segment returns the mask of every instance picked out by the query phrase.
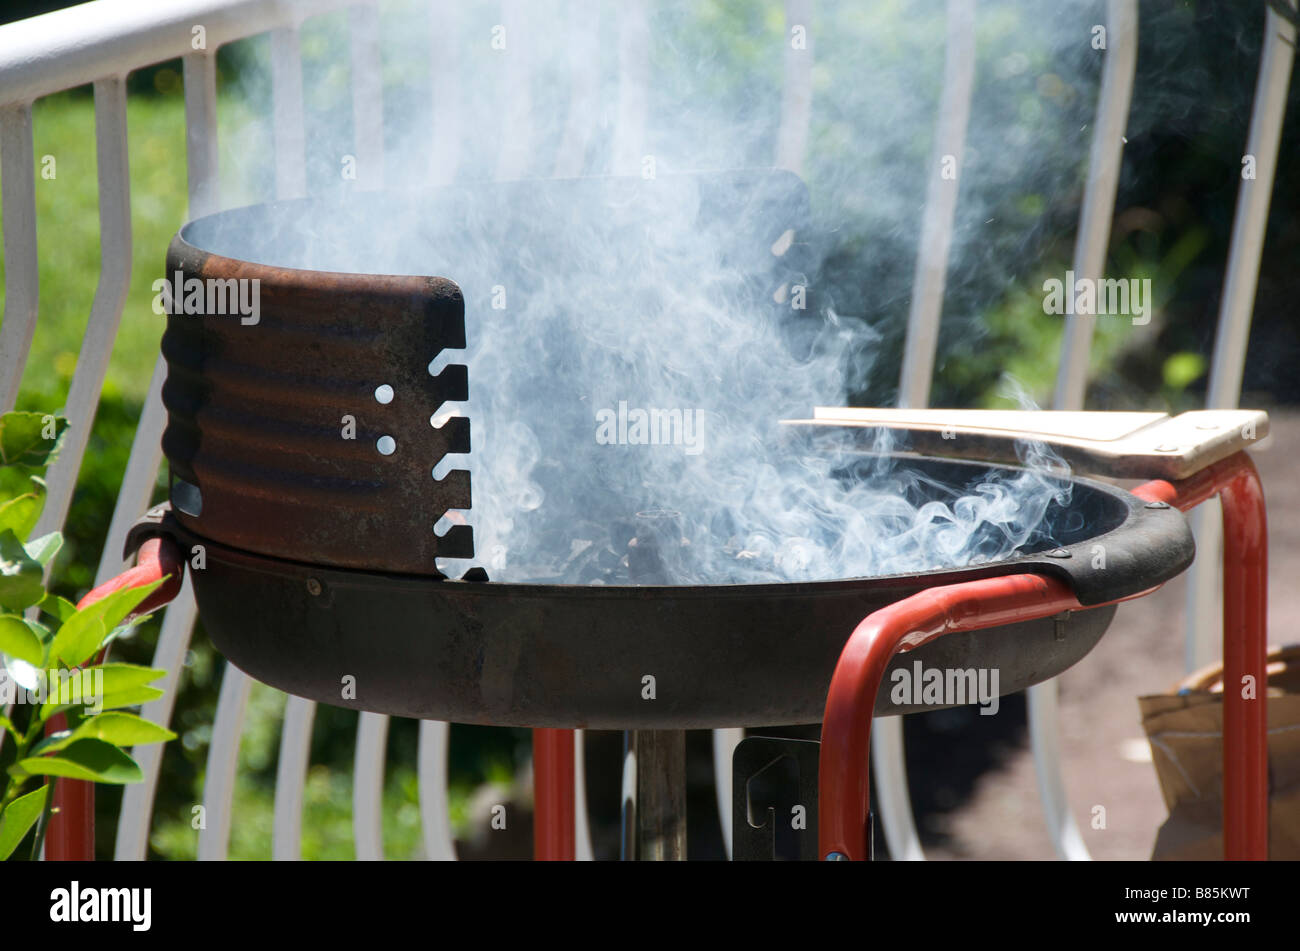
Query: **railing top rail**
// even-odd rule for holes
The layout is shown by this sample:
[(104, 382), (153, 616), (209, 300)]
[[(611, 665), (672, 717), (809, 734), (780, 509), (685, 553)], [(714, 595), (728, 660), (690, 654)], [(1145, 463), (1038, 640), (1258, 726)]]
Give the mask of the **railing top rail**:
[(40, 97), (194, 52), (195, 26), (203, 27), (203, 48), (214, 52), (220, 45), (280, 27), (299, 24), (308, 17), (374, 0), (149, 0), (98, 0), (0, 26), (0, 107), (29, 103)]

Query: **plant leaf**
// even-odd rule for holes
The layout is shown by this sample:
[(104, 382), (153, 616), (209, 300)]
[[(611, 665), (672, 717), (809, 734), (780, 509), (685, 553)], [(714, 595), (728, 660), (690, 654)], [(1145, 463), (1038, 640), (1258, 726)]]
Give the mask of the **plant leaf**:
[(75, 741), (54, 755), (24, 758), (16, 764), (31, 775), (58, 776), (103, 783), (122, 784), (141, 781), (144, 775), (137, 763), (127, 754), (113, 745), (98, 739), (89, 738)]
[(31, 469), (42, 469), (51, 463), (61, 447), (62, 438), (69, 424), (67, 418), (44, 413), (13, 411), (0, 416), (0, 465), (16, 465)]
[(42, 813), (49, 788), (48, 783), (39, 788), (12, 801), (0, 815), (0, 860), (7, 860)]
[(40, 603), (40, 609), (47, 614), (55, 618), (61, 623), (76, 613), (76, 607), (70, 601), (54, 594), (48, 594)]
[(26, 543), (24, 548), (29, 557), (39, 562), (43, 567), (47, 567), (51, 561), (61, 548), (63, 543), (63, 538), (61, 532), (53, 532)]
[(0, 417), (0, 464), (20, 466), (39, 469), (47, 466), (58, 452), (63, 434), (68, 427), (68, 420), (64, 417), (32, 412), (9, 412)]
[(145, 599), (162, 585), (166, 579), (165, 577), (147, 585), (124, 589), (114, 592), (94, 605), (88, 606), (87, 610), (102, 605), (105, 624), (111, 630), (121, 624)]
[(107, 663), (88, 669), (93, 670), (102, 670), (104, 681), (104, 692), (108, 694), (120, 690), (150, 683), (166, 676), (166, 670), (123, 663)]
[(70, 667), (79, 666), (94, 655), (117, 625), (139, 604), (161, 585), (161, 580), (150, 585), (121, 589), (94, 603), (78, 610), (61, 625), (51, 646), (50, 659)]
[(11, 499), (0, 506), (0, 530), (11, 529), (19, 540), (28, 538), (38, 520), (44, 504), (44, 496), (33, 493), (28, 493)]
[(132, 714), (118, 712), (102, 714), (86, 721), (78, 731), (121, 747), (169, 741), (176, 738), (176, 734), (161, 725)]
[(40, 756), (51, 752), (55, 752), (67, 746), (72, 740), (74, 731), (70, 729), (64, 729), (46, 736), (28, 751), (31, 756)]
[[(144, 685), (166, 675), (167, 671), (128, 664), (110, 663), (84, 669), (79, 676), (91, 673), (93, 688), (99, 692), (97, 697), (77, 703), (58, 703), (46, 702), (40, 709), (39, 720), (43, 722), (54, 714), (89, 706), (97, 711), (137, 705), (155, 699), (163, 694), (162, 690)], [(102, 683), (95, 683), (94, 678), (98, 677), (96, 671), (102, 672)]]
[(104, 697), (101, 702), (102, 709), (110, 710), (128, 707), (136, 707), (163, 696), (164, 690), (149, 686), (136, 686), (117, 691)]
[(12, 530), (4, 530), (0, 535), (0, 606), (14, 610), (21, 610), (41, 601), (45, 596), (42, 565), (27, 554), (22, 544)]
[(13, 615), (0, 615), (0, 651), (25, 661), (35, 667), (41, 667), (45, 661), (45, 650), (41, 635), (43, 629), (19, 616)]
[(117, 712), (110, 712), (87, 718), (75, 729), (60, 732), (47, 737), (31, 749), (32, 756), (61, 750), (78, 740), (90, 738), (101, 740), (118, 747), (124, 747), (157, 742), (165, 742), (176, 738), (175, 734), (159, 725), (132, 714)]
[(62, 624), (57, 632), (51, 645), (49, 658), (52, 663), (61, 663), (70, 668), (79, 666), (94, 655), (107, 635), (108, 631), (101, 616), (77, 613)]

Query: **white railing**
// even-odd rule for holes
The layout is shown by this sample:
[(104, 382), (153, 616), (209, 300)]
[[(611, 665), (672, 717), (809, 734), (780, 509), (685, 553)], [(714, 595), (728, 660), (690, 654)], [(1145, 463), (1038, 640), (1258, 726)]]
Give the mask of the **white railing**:
[[(1107, 49), (1089, 160), (1087, 182), (1072, 264), (1076, 276), (1094, 281), (1103, 278), (1135, 72), (1138, 41), (1138, 0), (1108, 0), (1106, 29)], [(1050, 837), (1060, 858), (1074, 860), (1090, 858), (1068, 803), (1059, 746), (1058, 682), (1054, 679), (1031, 687), (1027, 692), (1028, 715), (1038, 788)], [(1053, 406), (1056, 410), (1083, 410), (1094, 321), (1076, 318), (1066, 324)]]
[[(927, 171), (927, 188), (897, 400), (902, 407), (922, 408), (928, 405), (961, 175), (961, 167), (974, 88), (975, 42), (975, 0), (948, 0), (944, 80), (930, 162)], [(871, 748), (872, 761), (876, 773), (875, 794), (890, 855), (900, 860), (924, 859), (911, 808), (904, 754), (903, 724), (902, 717), (884, 717), (873, 720)], [(944, 175), (945, 163), (953, 173)]]
[[(1282, 126), (1295, 51), (1296, 28), (1270, 9), (1266, 20), (1265, 35), (1245, 155), (1256, 158), (1256, 178), (1242, 180), (1236, 210), (1207, 393), (1207, 409), (1227, 409), (1239, 406), (1251, 318), (1255, 299), (1259, 267), (1270, 204)], [(1190, 673), (1215, 659), (1215, 629), (1211, 621), (1221, 592), (1216, 582), (1222, 557), (1222, 519), (1218, 499), (1197, 508), (1191, 517), (1200, 556), (1192, 567), (1186, 605), (1187, 629), (1184, 661)]]
[[(276, 195), (289, 198), (306, 193), (303, 85), (298, 29), (306, 18), (348, 7), (358, 186), (377, 189), (385, 181), (378, 13), (372, 0), (102, 0), (0, 28), (0, 136), (6, 288), (0, 343), (0, 411), (14, 406), (39, 314), (32, 102), (58, 91), (93, 82), (102, 258), (99, 281), (67, 403), (67, 415), (85, 424), (72, 427), (63, 455), (49, 473), (49, 498), (39, 531), (57, 530), (65, 520), (123, 310), (132, 266), (125, 76), (131, 69), (183, 57), (189, 217), (220, 210), (215, 52), (225, 43), (270, 32)], [(921, 407), (928, 402), (974, 81), (975, 0), (948, 0), (947, 54), (899, 390), (900, 404)], [(1256, 179), (1242, 181), (1210, 381), (1209, 405), (1231, 407), (1238, 398), (1293, 51), (1294, 29), (1270, 11), (1247, 150), (1256, 159)], [(1102, 277), (1136, 62), (1137, 0), (1107, 0), (1108, 41), (1073, 266), (1079, 275)], [(199, 858), (226, 857), (241, 729), (251, 683), (240, 671), (226, 665), (208, 758)], [(645, 0), (620, 3), (618, 110), (612, 139), (615, 171), (637, 169), (645, 140), (650, 34)], [(158, 359), (96, 575), (97, 583), (119, 572), (125, 531), (147, 506), (161, 460), (163, 362)], [(302, 805), (314, 712), (311, 701), (288, 697), (277, 772), (272, 851), (276, 860), (300, 857)], [(1055, 682), (1030, 690), (1030, 724), (1041, 795), (1055, 849), (1064, 858), (1088, 857), (1065, 797), (1057, 738)], [(812, 0), (785, 0), (786, 25), (806, 28), (806, 49), (787, 49), (775, 165), (800, 172), (809, 136), (813, 59)], [(924, 858), (909, 804), (900, 717), (876, 720), (872, 750), (882, 821), (891, 854), (901, 858)], [(354, 776), (354, 834), (357, 858), (383, 858), (381, 812), (387, 717), (360, 715)], [(428, 180), (453, 181), (460, 163), (462, 111), (455, 45), (429, 38), (436, 136), (430, 138)], [(446, 800), (447, 723), (420, 723), (418, 773), (425, 853), (430, 859), (455, 857)], [(1197, 666), (1210, 656), (1212, 638), (1205, 601), (1216, 597), (1217, 520), (1204, 513), (1195, 519), (1201, 548), (1190, 588), (1188, 665)], [(196, 614), (189, 582), (164, 616), (153, 663), (168, 671), (163, 697), (145, 706), (145, 716), (167, 724)], [(597, 83), (594, 56), (574, 56), (570, 113), (553, 166), (556, 176), (583, 173)], [(125, 790), (115, 856), (144, 858), (163, 749), (156, 745), (135, 750), (146, 780)], [(1059, 410), (1082, 407), (1093, 324), (1085, 319), (1067, 323), (1054, 402)], [(512, 147), (502, 149), (496, 171), (501, 179), (518, 175), (528, 148), (528, 63), (513, 57)], [(714, 731), (718, 808), (729, 849), (731, 752), (744, 730)], [(591, 858), (578, 733), (578, 857)], [(573, 13), (573, 44), (596, 43), (590, 15)], [(527, 17), (527, 4), (506, 0), (502, 18)], [(456, 3), (438, 6), (444, 27), (459, 15)], [(939, 169), (948, 158), (958, 174), (946, 178)]]

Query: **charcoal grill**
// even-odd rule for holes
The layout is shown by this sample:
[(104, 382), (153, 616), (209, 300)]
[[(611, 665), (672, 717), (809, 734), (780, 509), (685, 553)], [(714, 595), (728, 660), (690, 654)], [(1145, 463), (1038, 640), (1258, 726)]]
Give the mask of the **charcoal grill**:
[[(379, 271), (413, 263), (406, 240), (367, 256), (348, 248), (352, 217), (395, 215), (412, 200), (423, 203), (419, 219), (492, 223), (512, 254), (527, 256), (530, 243), (557, 239), (545, 224), (555, 207), (569, 201), (628, 202), (661, 183), (597, 180), (436, 190), (420, 197), (392, 196), (300, 201), (239, 209), (192, 222), (173, 240), (166, 267), (175, 287), (223, 287), (232, 279), (258, 281), (260, 308), (255, 324), (229, 315), (172, 313), (165, 336), (167, 429), (163, 440), (172, 478), (173, 530), (185, 549), (203, 543), (208, 567), (193, 578), (199, 609), (216, 646), (249, 675), (299, 696), (394, 715), (473, 723), (552, 728), (676, 729), (818, 722), (844, 634), (866, 614), (929, 587), (1033, 571), (1067, 579), (1088, 608), (1154, 587), (1188, 566), (1194, 547), (1181, 514), (1147, 506), (1111, 486), (1074, 479), (1070, 508), (1053, 507), (1038, 550), (980, 567), (898, 576), (759, 585), (539, 585), (452, 579), (435, 566), (473, 553), (470, 529), (460, 524), (441, 537), (432, 528), (444, 513), (472, 506), (468, 473), (456, 469), (440, 482), (429, 475), (446, 454), (468, 452), (470, 419), (454, 418), (440, 430), (427, 422), (443, 403), (467, 398), (466, 368), (453, 361), (432, 377), (430, 360), (465, 347), (465, 300), (483, 300), (488, 289), (456, 284), (456, 275), (409, 277), (286, 268), (363, 260)], [(935, 644), (917, 657), (928, 664), (968, 666), (973, 655), (1003, 670), (1003, 688), (1010, 693), (1056, 675), (1081, 658), (1101, 637), (1114, 609), (1101, 607)], [(766, 248), (806, 216), (802, 186), (788, 173), (704, 176), (699, 216), (735, 222), (736, 255), (777, 266)], [(988, 464), (920, 457), (907, 463), (930, 483), (966, 487), (990, 473)], [(644, 702), (638, 687), (648, 674), (659, 684), (655, 703)], [(1094, 570), (1088, 549), (1098, 543), (1108, 550), (1107, 568)], [(340, 696), (343, 676), (357, 678), (356, 698)], [(246, 261), (214, 252), (233, 249), (236, 234)], [(343, 420), (355, 420), (356, 439), (343, 438)], [(378, 386), (391, 387), (391, 402), (375, 401)], [(376, 448), (384, 437), (396, 442), (391, 456)], [(878, 713), (904, 712), (883, 700)]]
[[(1106, 603), (1156, 587), (1191, 563), (1194, 546), (1182, 515), (1168, 506), (1155, 508), (1109, 485), (1075, 479), (1075, 512), (1089, 515), (1062, 545), (975, 568), (810, 583), (602, 587), (478, 582), (349, 569), (259, 554), (217, 542), (199, 530), (204, 520), (179, 515), (169, 527), (185, 550), (203, 543), (207, 567), (192, 578), (200, 612), (212, 640), (232, 662), (257, 679), (311, 700), (400, 716), (505, 726), (610, 729), (677, 729), (815, 723), (822, 718), (828, 684), (847, 631), (879, 608), (941, 585), (1026, 573), (1044, 574), (1068, 582), (1087, 610), (980, 631), (965, 638), (939, 641), (895, 662), (906, 666), (999, 668), (1003, 693), (1013, 693), (1065, 671), (1098, 642), (1116, 610)], [(989, 466), (922, 458), (911, 463), (936, 478), (979, 478)], [(882, 715), (933, 709), (934, 705), (895, 706), (883, 692), (875, 708)], [(340, 697), (340, 682), (349, 674), (357, 679), (356, 699)], [(644, 676), (655, 676), (656, 700), (641, 699)], [(1106, 569), (1094, 569), (1096, 544), (1106, 545)]]
[[(444, 402), (466, 399), (467, 373), (453, 361), (431, 376), (431, 360), (465, 346), (464, 302), (487, 293), (449, 273), (429, 278), (430, 262), (411, 260), (402, 243), (367, 249), (365, 273), (331, 269), (347, 257), (351, 217), (418, 204), (431, 219), (490, 228), (512, 253), (527, 254), (528, 241), (547, 240), (546, 216), (577, 192), (632, 201), (645, 183), (608, 180), (442, 189), (417, 196), (380, 194), (282, 202), (227, 212), (188, 224), (171, 244), (166, 264), (178, 302), (186, 289), (256, 279), (261, 307), (254, 323), (234, 315), (171, 313), (163, 342), (171, 502), (145, 532), (169, 535), (183, 552), (204, 545), (205, 568), (192, 572), (199, 612), (216, 646), (239, 668), (265, 683), (320, 702), (400, 716), (538, 728), (539, 853), (554, 858), (572, 855), (572, 746), (559, 731), (578, 728), (666, 731), (824, 722), (819, 856), (864, 858), (866, 835), (866, 732), (871, 717), (935, 708), (936, 704), (895, 705), (880, 685), (890, 665), (1000, 669), (1003, 695), (1055, 677), (1083, 657), (1102, 637), (1120, 601), (1150, 591), (1189, 566), (1195, 547), (1179, 508), (1244, 481), (1237, 442), (1219, 437), (1212, 456), (1195, 456), (1202, 480), (1152, 483), (1136, 493), (1072, 475), (1070, 503), (1048, 510), (1046, 530), (1013, 556), (995, 563), (901, 575), (776, 584), (595, 586), (493, 582), (477, 571), (456, 579), (445, 566), (474, 552), (468, 527), (435, 533), (438, 518), (473, 506), (468, 473), (455, 470), (438, 482), (429, 473), (446, 455), (468, 452), (470, 419), (435, 428), (429, 420)], [(736, 254), (768, 247), (807, 215), (802, 186), (785, 172), (702, 177), (700, 211), (736, 223)], [(911, 455), (906, 463), (935, 483), (963, 487), (1006, 465)], [(1252, 758), (1232, 774), (1246, 776), (1234, 805), (1257, 796), (1258, 763)], [(826, 418), (817, 425), (918, 427), (912, 421)], [(769, 261), (759, 284), (799, 262)], [(657, 699), (647, 703), (640, 689), (646, 674), (657, 680)], [(1260, 724), (1241, 713), (1242, 744)], [(986, 431), (982, 454), (998, 454)], [(243, 248), (229, 236), (255, 235)], [(354, 695), (339, 686), (355, 677)]]

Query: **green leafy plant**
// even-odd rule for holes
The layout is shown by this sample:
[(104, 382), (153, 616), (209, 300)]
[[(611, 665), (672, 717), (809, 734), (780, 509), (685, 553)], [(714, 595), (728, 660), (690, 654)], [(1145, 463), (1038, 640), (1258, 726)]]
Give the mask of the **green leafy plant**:
[(52, 807), (54, 785), (60, 778), (118, 784), (141, 781), (143, 773), (125, 749), (130, 746), (173, 739), (174, 733), (125, 710), (163, 695), (151, 684), (166, 672), (136, 665), (98, 662), (104, 647), (137, 621), (132, 612), (163, 582), (119, 590), (82, 608), (46, 590), (45, 577), (63, 542), (59, 532), (31, 538), (45, 502), (45, 484), (41, 475), (55, 457), (68, 423), (64, 417), (13, 411), (0, 418), (0, 466), (6, 471), (0, 495), (0, 651), (6, 656), (0, 698), (8, 713), (0, 715), (0, 762), (5, 768), (0, 804), (0, 859), (8, 859), (35, 825), (31, 857), (38, 856)]

